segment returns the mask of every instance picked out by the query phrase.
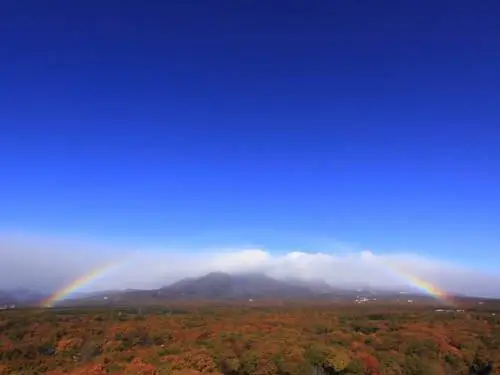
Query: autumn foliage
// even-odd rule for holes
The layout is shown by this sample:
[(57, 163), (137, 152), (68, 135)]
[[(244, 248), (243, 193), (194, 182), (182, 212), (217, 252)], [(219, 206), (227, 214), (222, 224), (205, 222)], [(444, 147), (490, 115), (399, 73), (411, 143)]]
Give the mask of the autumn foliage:
[(490, 311), (438, 312), (428, 307), (408, 309), (379, 306), (373, 307), (295, 304), (287, 306), (200, 306), (97, 309), (88, 308), (77, 310), (66, 309), (5, 311), (0, 314), (0, 374), (99, 375), (109, 374), (138, 375), (198, 375), (202, 374), (223, 375), (333, 375), (337, 374), (378, 375), (458, 375), (495, 373), (491, 366), (500, 363), (500, 320)]

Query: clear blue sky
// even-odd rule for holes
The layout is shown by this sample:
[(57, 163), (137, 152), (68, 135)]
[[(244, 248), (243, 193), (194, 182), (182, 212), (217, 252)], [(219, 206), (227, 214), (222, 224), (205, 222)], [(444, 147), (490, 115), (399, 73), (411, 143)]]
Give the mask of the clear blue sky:
[(480, 256), (500, 259), (500, 30), (498, 1), (411, 2), (291, 1), (40, 1), (3, 1), (0, 14), (2, 42), (0, 52), (0, 158), (1, 162), (0, 227), (45, 233), (74, 234), (152, 242), (170, 237), (210, 243), (257, 243), (275, 250), (320, 245), (336, 239), (386, 251), (412, 250), (465, 261)]

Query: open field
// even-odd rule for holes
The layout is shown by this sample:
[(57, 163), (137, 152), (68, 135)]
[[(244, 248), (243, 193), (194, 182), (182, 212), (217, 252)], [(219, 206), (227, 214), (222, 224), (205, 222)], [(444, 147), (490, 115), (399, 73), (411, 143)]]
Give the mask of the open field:
[(345, 374), (430, 375), (489, 374), (499, 370), (500, 358), (500, 312), (500, 303), (492, 301), (480, 304), (476, 301), (465, 301), (458, 310), (436, 311), (436, 306), (377, 303), (364, 304), (344, 303), (295, 303), (226, 304), (186, 303), (167, 306), (115, 307), (96, 307), (6, 310), (0, 313), (0, 374), (133, 374), (183, 374), (214, 373), (232, 375), (260, 374), (301, 375)]

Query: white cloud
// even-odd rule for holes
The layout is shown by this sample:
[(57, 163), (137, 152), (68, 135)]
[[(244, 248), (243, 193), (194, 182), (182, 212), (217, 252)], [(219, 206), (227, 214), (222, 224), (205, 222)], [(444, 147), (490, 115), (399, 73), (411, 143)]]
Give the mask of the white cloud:
[(500, 275), (490, 275), (414, 254), (403, 253), (399, 254), (356, 250), (338, 253), (327, 251), (311, 253), (292, 250), (286, 254), (276, 255), (263, 249), (235, 248), (213, 250), (179, 251), (172, 249), (123, 249), (91, 244), (81, 241), (72, 241), (35, 236), (0, 234), (0, 289), (20, 287), (49, 291), (70, 283), (75, 279), (109, 263), (114, 264), (87, 285), (81, 291), (132, 288), (154, 288), (162, 286), (187, 276), (197, 276), (213, 271), (238, 272), (261, 271), (278, 278), (296, 277), (300, 278), (321, 279), (336, 286), (365, 284), (375, 287), (396, 288), (407, 286), (409, 281), (402, 274), (410, 274), (449, 291), (488, 296), (500, 296)]

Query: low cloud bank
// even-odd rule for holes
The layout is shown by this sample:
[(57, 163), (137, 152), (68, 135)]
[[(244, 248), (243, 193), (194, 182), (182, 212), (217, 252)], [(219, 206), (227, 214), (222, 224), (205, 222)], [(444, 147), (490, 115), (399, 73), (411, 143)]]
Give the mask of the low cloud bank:
[(174, 249), (127, 249), (32, 236), (0, 234), (0, 289), (25, 288), (47, 292), (53, 291), (71, 283), (76, 279), (94, 272), (95, 276), (78, 290), (82, 292), (115, 289), (136, 288), (144, 289), (161, 287), (185, 277), (200, 276), (212, 271), (237, 272), (264, 272), (273, 277), (284, 278), (321, 279), (334, 286), (367, 286), (389, 289), (407, 288), (412, 285), (407, 275), (411, 275), (450, 292), (489, 297), (500, 297), (500, 275), (493, 275), (413, 254), (387, 254), (371, 251), (355, 251), (338, 254), (328, 251), (312, 253), (293, 251), (278, 255), (263, 249), (238, 248), (182, 251)]

